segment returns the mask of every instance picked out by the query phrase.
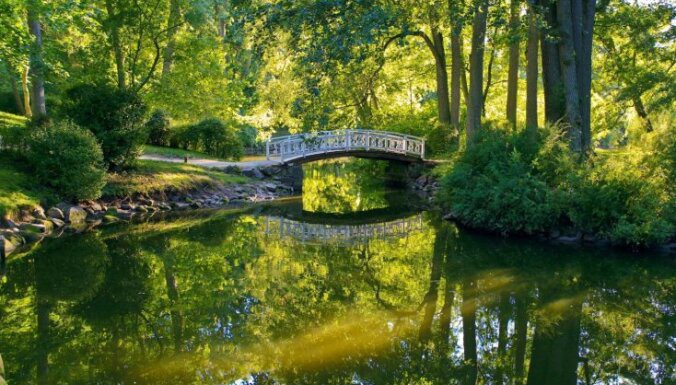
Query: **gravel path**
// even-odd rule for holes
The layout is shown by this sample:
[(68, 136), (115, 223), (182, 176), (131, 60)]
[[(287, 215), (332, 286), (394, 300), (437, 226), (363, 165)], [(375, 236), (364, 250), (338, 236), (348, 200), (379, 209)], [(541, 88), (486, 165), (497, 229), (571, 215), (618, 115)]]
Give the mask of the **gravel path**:
[[(236, 166), (243, 170), (253, 169), (253, 168), (270, 166), (278, 164), (280, 163), (277, 161), (261, 160), (238, 162), (229, 162), (206, 159), (194, 158), (188, 158), (188, 164), (189, 164), (207, 168), (217, 168), (224, 169), (230, 166)], [(184, 163), (184, 159), (181, 158), (167, 157), (156, 155), (142, 155), (139, 159), (177, 163)]]

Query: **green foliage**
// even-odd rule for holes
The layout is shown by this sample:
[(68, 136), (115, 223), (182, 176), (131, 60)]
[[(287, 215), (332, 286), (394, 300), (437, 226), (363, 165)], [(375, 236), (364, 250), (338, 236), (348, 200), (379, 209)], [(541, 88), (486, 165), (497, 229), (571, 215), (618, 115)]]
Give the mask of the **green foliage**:
[(441, 203), (447, 207), (459, 221), (468, 226), (505, 234), (520, 233), (530, 234), (546, 230), (558, 222), (564, 210), (562, 193), (551, 189), (547, 182), (559, 174), (557, 166), (546, 159), (550, 157), (558, 158), (561, 164), (567, 164), (569, 155), (558, 142), (559, 134), (553, 130), (543, 131), (525, 130), (518, 133), (511, 133), (503, 130), (486, 128), (479, 136), (476, 143), (458, 156), (451, 171), (442, 180)]
[(30, 163), (39, 182), (54, 189), (59, 195), (66, 199), (77, 200), (94, 199), (98, 198), (105, 183), (105, 172), (103, 168), (103, 155), (100, 147), (92, 133), (68, 122), (63, 122), (33, 130), (27, 140), (28, 148), (27, 158)]
[(132, 91), (122, 90), (106, 85), (90, 85), (86, 84), (71, 88), (68, 92), (69, 102), (64, 110), (67, 116), (84, 128), (88, 129), (94, 134), (101, 145), (105, 162), (109, 168), (118, 169), (131, 165), (141, 152), (141, 146), (145, 143), (147, 136), (143, 121), (146, 110), (146, 106), (139, 96)]
[(238, 124), (234, 122), (227, 122), (214, 118), (208, 118), (196, 124), (177, 128), (171, 141), (172, 146), (182, 148), (186, 150), (201, 151), (213, 156), (225, 159), (239, 159), (243, 154), (243, 144), (238, 131)]
[(145, 124), (148, 135), (148, 143), (157, 146), (165, 146), (169, 144), (170, 138), (170, 125), (171, 123), (165, 110), (155, 110)]

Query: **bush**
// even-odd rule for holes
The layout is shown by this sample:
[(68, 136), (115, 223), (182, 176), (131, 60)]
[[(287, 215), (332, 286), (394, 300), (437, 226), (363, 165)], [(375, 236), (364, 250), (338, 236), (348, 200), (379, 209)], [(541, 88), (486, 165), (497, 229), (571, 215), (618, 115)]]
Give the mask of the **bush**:
[(130, 165), (142, 152), (142, 144), (146, 142), (147, 135), (143, 120), (146, 110), (146, 106), (136, 94), (127, 90), (120, 90), (107, 85), (82, 85), (72, 88), (67, 92), (69, 100), (64, 109), (67, 115), (76, 123), (92, 132), (96, 137), (101, 145), (105, 163), (109, 168), (118, 169)]
[(575, 193), (571, 202), (569, 216), (577, 228), (585, 232), (600, 234), (616, 244), (632, 246), (648, 246), (663, 243), (673, 236), (674, 231), (673, 214), (673, 201), (670, 197), (668, 177), (647, 164), (648, 158), (638, 152), (626, 154), (614, 154), (592, 166), (589, 166), (575, 188)]
[(170, 142), (170, 121), (167, 114), (164, 110), (155, 110), (145, 124), (148, 135), (148, 143), (152, 145), (161, 146), (167, 146)]
[(240, 138), (237, 133), (237, 126), (234, 124), (225, 124), (222, 120), (211, 118), (202, 121), (194, 125), (178, 128), (172, 141), (172, 145), (183, 149), (204, 152), (210, 155), (228, 159), (240, 159), (243, 153), (243, 145)]
[(105, 184), (105, 172), (103, 168), (103, 155), (101, 149), (92, 133), (69, 122), (62, 122), (32, 130), (27, 140), (27, 157), (39, 182), (54, 189), (65, 199), (74, 200), (97, 199), (101, 194), (102, 189)]
[[(542, 159), (554, 155), (563, 159), (561, 163), (568, 163), (568, 150), (561, 151), (562, 146), (552, 144), (558, 142), (558, 135), (555, 131), (543, 132), (528, 130), (515, 134), (504, 131), (486, 128), (479, 135), (475, 144), (460, 154), (456, 160), (450, 172), (442, 180), (441, 203), (445, 205), (458, 220), (468, 226), (505, 234), (516, 233), (530, 234), (547, 230), (559, 221), (564, 208), (563, 204), (564, 200), (563, 194), (550, 188), (548, 184), (549, 174), (557, 175)], [(542, 153), (540, 149), (548, 149)]]

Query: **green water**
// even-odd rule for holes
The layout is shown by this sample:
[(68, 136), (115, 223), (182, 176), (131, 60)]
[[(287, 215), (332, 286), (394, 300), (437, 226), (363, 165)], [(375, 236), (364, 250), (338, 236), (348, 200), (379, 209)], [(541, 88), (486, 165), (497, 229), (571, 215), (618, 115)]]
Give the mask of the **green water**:
[(471, 234), (441, 220), (436, 213), (421, 211), (416, 199), (377, 177), (387, 166), (358, 164), (316, 165), (305, 169), (304, 196), (287, 202), (235, 210), (200, 212), (48, 240), (31, 252), (10, 258), (0, 288), (0, 348), (9, 384), (523, 384), (673, 384), (676, 341), (675, 267), (670, 258), (550, 245), (531, 240), (511, 240)]

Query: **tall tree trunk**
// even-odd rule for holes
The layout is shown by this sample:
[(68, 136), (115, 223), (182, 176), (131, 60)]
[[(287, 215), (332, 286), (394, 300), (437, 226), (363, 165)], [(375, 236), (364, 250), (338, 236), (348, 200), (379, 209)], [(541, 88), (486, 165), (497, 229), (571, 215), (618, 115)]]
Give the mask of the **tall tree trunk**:
[(481, 125), (481, 118), (483, 95), (483, 67), (487, 18), (487, 0), (479, 0), (476, 6), (473, 20), (472, 43), (470, 58), (470, 74), (469, 97), (467, 113), (467, 141), (468, 145), (473, 144), (478, 131)]
[(563, 95), (563, 86), (561, 76), (558, 42), (558, 37), (554, 33), (557, 27), (556, 3), (552, 2), (548, 2), (542, 5), (543, 11), (543, 18), (546, 25), (546, 29), (540, 31), (540, 37), (542, 53), (542, 67), (543, 83), (545, 103), (545, 118), (548, 123), (555, 123), (561, 120), (565, 114), (565, 105)]
[(7, 72), (12, 90), (12, 92), (17, 109), (18, 113), (21, 115), (25, 115), (25, 111), (22, 99), (21, 98), (16, 80), (15, 75), (8, 67)]
[(163, 59), (162, 76), (164, 76), (171, 72), (172, 65), (174, 60), (175, 38), (180, 21), (181, 13), (179, 0), (171, 0), (170, 5), (170, 11), (167, 23), (167, 42), (163, 54)]
[(581, 0), (557, 0), (557, 18), (560, 35), (559, 46), (559, 50), (561, 73), (564, 89), (566, 130), (571, 149), (577, 152), (582, 151), (582, 135), (579, 85), (578, 80), (577, 62), (575, 48), (575, 40), (572, 15), (572, 4)]
[(31, 45), (30, 54), (30, 73), (32, 88), (32, 112), (38, 116), (47, 116), (44, 85), (44, 65), (42, 55), (42, 35), (39, 11), (40, 3), (36, 0), (28, 2), (28, 24), (29, 30), (34, 39)]
[(29, 67), (25, 66), (21, 74), (23, 101), (25, 116), (30, 118), (32, 115), (31, 100), (28, 82)]
[(514, 348), (514, 385), (520, 385), (524, 383), (524, 367), (527, 338), (527, 327), (528, 323), (527, 304), (527, 293), (524, 289), (523, 293), (517, 293), (515, 300), (515, 322), (514, 331), (515, 335)]
[(451, 115), (449, 101), (448, 75), (446, 65), (445, 46), (444, 48), (443, 36), (436, 26), (431, 28), (431, 29), (435, 60), (436, 72), (436, 86), (437, 92), (438, 114), (440, 123), (443, 127), (447, 127), (451, 126)]
[(528, 9), (528, 21), (529, 25), (528, 36), (527, 50), (526, 54), (527, 58), (527, 76), (526, 99), (526, 127), (538, 127), (538, 103), (537, 99), (538, 91), (538, 41), (539, 37), (538, 26), (536, 6), (535, 2), (531, 0)]
[(470, 296), (470, 292), (475, 292), (475, 282), (469, 278), (463, 279), (463, 302), (461, 306), (463, 334), (464, 366), (464, 385), (472, 385), (476, 383), (478, 371), (477, 354), (476, 329), (476, 314), (477, 300), (474, 293)]
[(115, 62), (116, 64), (117, 81), (119, 89), (126, 89), (125, 57), (124, 52), (121, 44), (119, 31), (120, 27), (119, 15), (115, 13), (115, 8), (113, 4), (113, 0), (106, 0), (105, 2), (108, 18), (110, 37), (110, 42), (114, 51)]
[(591, 149), (591, 79), (592, 65), (591, 61), (592, 53), (593, 29), (594, 25), (596, 4), (596, 0), (573, 0), (582, 2), (581, 40), (580, 49), (576, 54), (579, 82), (581, 123), (581, 140), (582, 150), (584, 154), (588, 154)]
[(438, 298), (438, 290), (443, 268), (444, 255), (448, 238), (448, 231), (441, 229), (437, 231), (434, 244), (429, 287), (423, 301), (424, 309), (424, 313), (419, 335), (422, 344), (425, 344), (431, 336), (431, 327), (435, 311)]
[(514, 130), (516, 127), (516, 118), (517, 104), (518, 84), (520, 45), (519, 29), (520, 19), (520, 4), (519, 0), (511, 0), (510, 13), (510, 33), (509, 60), (507, 94), (507, 100), (506, 115), (508, 120)]
[(461, 76), (464, 71), (462, 56), (463, 55), (461, 42), (462, 24), (457, 7), (457, 1), (449, 0), (448, 4), (450, 16), (451, 28), (451, 84), (450, 107), (450, 118), (451, 126), (457, 131), (459, 130), (460, 114), (461, 82)]

